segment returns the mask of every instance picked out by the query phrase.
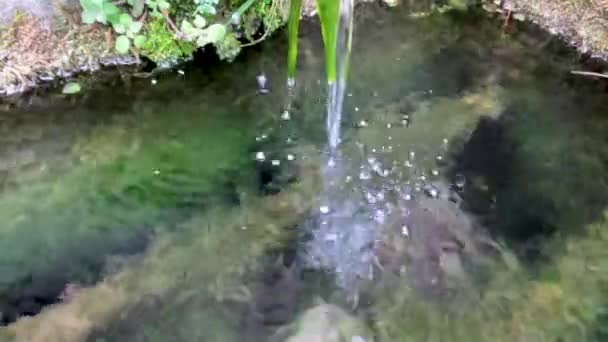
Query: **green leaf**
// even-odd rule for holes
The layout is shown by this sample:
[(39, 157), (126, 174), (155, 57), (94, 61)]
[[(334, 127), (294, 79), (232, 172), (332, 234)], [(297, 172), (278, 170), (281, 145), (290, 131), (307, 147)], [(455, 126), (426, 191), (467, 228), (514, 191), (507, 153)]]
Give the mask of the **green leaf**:
[(129, 27), (132, 25), (133, 21), (132, 17), (129, 14), (125, 13), (121, 13), (119, 16), (119, 23), (125, 26), (125, 27)]
[(81, 91), (81, 87), (79, 83), (73, 82), (72, 82), (65, 84), (65, 85), (62, 91), (63, 94), (75, 94), (80, 92)]
[(146, 43), (146, 37), (142, 35), (138, 35), (133, 39), (133, 43), (135, 47), (140, 48)]
[(159, 0), (158, 3), (158, 7), (161, 9), (169, 9), (170, 7), (170, 3), (165, 0)]
[(130, 32), (135, 33), (135, 34), (140, 32), (143, 26), (143, 23), (141, 22), (135, 21), (130, 25), (129, 30)]
[(193, 23), (196, 27), (201, 28), (201, 29), (205, 27), (207, 23), (205, 19), (201, 16), (200, 15), (196, 15), (194, 20)]
[(84, 11), (89, 12), (93, 12), (95, 13), (102, 10), (103, 8), (103, 0), (80, 0), (81, 7), (82, 7)]
[(298, 37), (302, 4), (302, 0), (291, 0), (290, 7), (290, 11), (288, 25), (288, 77), (293, 80), (296, 75), (297, 60), (298, 50)]
[(214, 24), (212, 25), (211, 25), (206, 29), (208, 41), (211, 43), (215, 43), (223, 39), (226, 34), (226, 29), (224, 25), (220, 24)]
[(318, 13), (321, 23), (323, 40), (325, 48), (326, 69), (328, 82), (335, 82), (337, 75), (337, 43), (338, 29), (340, 18), (340, 2), (336, 0), (316, 0)]
[(120, 9), (117, 6), (110, 2), (104, 2), (103, 5), (104, 21), (99, 21), (105, 24), (109, 22), (112, 24), (116, 24), (120, 22), (121, 13), (122, 13)]
[(97, 15), (95, 12), (89, 11), (84, 11), (81, 16), (83, 23), (88, 24), (93, 24), (96, 20)]
[(115, 24), (113, 26), (114, 31), (119, 34), (124, 34), (126, 31), (126, 27), (123, 25), (119, 23)]
[(181, 25), (181, 29), (180, 30), (187, 35), (190, 39), (194, 39), (202, 34), (202, 30), (196, 28), (189, 22), (187, 20), (183, 20)]
[(122, 36), (117, 37), (116, 41), (115, 46), (116, 51), (120, 54), (125, 54), (129, 52), (130, 47), (131, 43), (129, 38), (124, 35), (120, 35)]

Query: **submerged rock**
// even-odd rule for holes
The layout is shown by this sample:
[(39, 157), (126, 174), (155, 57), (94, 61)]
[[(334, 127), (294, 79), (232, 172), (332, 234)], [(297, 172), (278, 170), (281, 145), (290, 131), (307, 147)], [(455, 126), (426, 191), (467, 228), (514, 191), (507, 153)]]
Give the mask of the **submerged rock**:
[[(291, 342), (371, 342), (368, 330), (364, 323), (359, 319), (351, 315), (339, 307), (331, 304), (320, 304), (307, 310), (296, 323), (292, 334), (284, 341)], [(280, 341), (280, 337), (277, 336), (273, 341)], [(278, 332), (279, 335), (286, 332)]]

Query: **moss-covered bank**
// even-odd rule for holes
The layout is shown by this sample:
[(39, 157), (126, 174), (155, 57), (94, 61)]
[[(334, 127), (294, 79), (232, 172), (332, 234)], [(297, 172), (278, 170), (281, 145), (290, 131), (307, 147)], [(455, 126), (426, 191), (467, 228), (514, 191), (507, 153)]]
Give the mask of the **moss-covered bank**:
[(79, 73), (94, 71), (105, 65), (141, 64), (146, 59), (158, 65), (173, 64), (181, 60), (190, 58), (197, 49), (213, 47), (221, 59), (233, 60), (242, 48), (256, 44), (271, 36), (285, 22), (288, 0), (257, 0), (253, 1), (235, 0), (207, 1), (206, 8), (192, 0), (172, 0), (164, 3), (169, 8), (148, 4), (137, 14), (135, 6), (124, 4), (117, 7), (107, 0), (101, 1), (114, 10), (90, 8), (86, 4), (95, 2), (72, 0), (41, 1), (48, 4), (42, 14), (39, 10), (40, 5), (28, 7), (18, 2), (3, 9), (0, 25), (0, 95), (23, 93), (42, 82), (58, 78), (65, 79)]

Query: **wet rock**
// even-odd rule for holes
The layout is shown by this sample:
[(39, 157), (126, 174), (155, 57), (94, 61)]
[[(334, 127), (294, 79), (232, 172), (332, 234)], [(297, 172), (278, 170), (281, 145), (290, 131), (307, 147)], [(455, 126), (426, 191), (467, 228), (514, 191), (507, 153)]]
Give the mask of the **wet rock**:
[(279, 265), (262, 273), (256, 287), (255, 292), (254, 315), (262, 325), (281, 325), (287, 323), (292, 319), (295, 312), (298, 296), (301, 290), (301, 280), (294, 264), (289, 268)]
[(296, 323), (294, 331), (285, 341), (290, 342), (360, 342), (364, 341), (371, 342), (367, 328), (363, 322), (337, 306), (329, 304), (320, 304), (306, 311)]

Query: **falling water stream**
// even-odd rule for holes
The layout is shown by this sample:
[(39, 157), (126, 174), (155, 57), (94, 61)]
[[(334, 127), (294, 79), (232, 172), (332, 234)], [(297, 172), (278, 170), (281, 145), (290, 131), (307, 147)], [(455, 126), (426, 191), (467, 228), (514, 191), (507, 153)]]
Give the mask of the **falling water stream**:
[(336, 80), (328, 82), (327, 108), (326, 125), (328, 144), (321, 171), (322, 179), (321, 206), (319, 210), (321, 217), (318, 226), (313, 233), (314, 238), (309, 242), (309, 253), (313, 266), (329, 269), (337, 275), (337, 282), (355, 297), (357, 293), (356, 279), (369, 276), (372, 253), (366, 253), (365, 248), (374, 238), (368, 222), (364, 219), (357, 219), (357, 213), (362, 211), (357, 197), (350, 196), (351, 191), (344, 191), (350, 184), (351, 177), (347, 176), (347, 170), (351, 169), (350, 161), (342, 158), (340, 150), (342, 117), (347, 84), (349, 64), (352, 45), (354, 0), (341, 0), (339, 25), (336, 50)]

